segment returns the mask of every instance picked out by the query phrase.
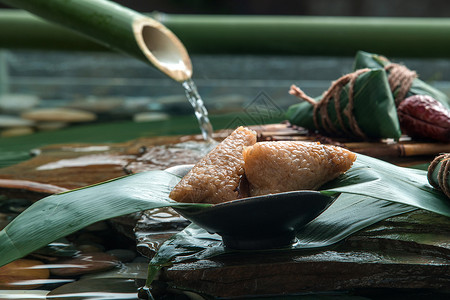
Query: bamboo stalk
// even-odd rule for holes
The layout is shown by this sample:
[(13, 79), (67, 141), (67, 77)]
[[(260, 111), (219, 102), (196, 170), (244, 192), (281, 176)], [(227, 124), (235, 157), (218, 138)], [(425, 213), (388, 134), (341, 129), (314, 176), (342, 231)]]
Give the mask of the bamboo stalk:
[[(360, 49), (390, 56), (398, 55), (403, 56), (432, 57), (437, 56), (449, 57), (450, 41), (447, 37), (450, 30), (450, 19), (438, 18), (390, 18), (344, 17), (274, 16), (270, 17), (262, 16), (188, 16), (162, 15), (161, 20), (182, 38), (187, 48), (191, 51), (202, 51), (209, 52), (222, 50), (231, 53), (274, 53), (324, 55), (347, 55), (352, 56)], [(202, 40), (209, 42), (201, 45)], [(436, 43), (440, 46), (435, 47)]]
[[(153, 19), (127, 8), (106, 0), (79, 0), (75, 1), (53, 0), (0, 0), (3, 3), (26, 10), (36, 15), (82, 34), (96, 41), (109, 48), (128, 54), (151, 64), (173, 79), (179, 81), (184, 81), (192, 76), (192, 65), (188, 54), (184, 46), (178, 38), (162, 24)], [(31, 34), (24, 32), (19, 33), (15, 32), (16, 35), (21, 34), (23, 38), (27, 38)], [(4, 31), (13, 31), (10, 26), (2, 27)]]
[(346, 148), (352, 151), (371, 156), (376, 157), (392, 156), (399, 157), (406, 157), (426, 155), (434, 155), (445, 152), (450, 152), (450, 144), (444, 143), (416, 143), (394, 144), (390, 144), (374, 143), (370, 145), (370, 143), (361, 143), (359, 146), (358, 143), (351, 143), (351, 145), (345, 144)]
[[(450, 30), (450, 18), (385, 18), (363, 17), (316, 17), (294, 16), (244, 16), (222, 15), (223, 16), (150, 14), (152, 18), (159, 21), (175, 33), (183, 42), (190, 53), (239, 53), (262, 54), (333, 55), (353, 56), (360, 49), (389, 56), (412, 57), (450, 57), (450, 40), (447, 35)], [(71, 32), (52, 25), (46, 25), (40, 20), (25, 13), (14, 13), (7, 10), (0, 11), (0, 47), (52, 48), (56, 49), (97, 50), (105, 49)], [(43, 37), (50, 43), (41, 43), (32, 37), (35, 35)], [(13, 3), (19, 0), (0, 0), (5, 3)], [(31, 1), (21, 0), (22, 3), (27, 2), (32, 3), (45, 1)], [(12, 37), (12, 31), (18, 34)], [(72, 1), (77, 3), (86, 1)]]

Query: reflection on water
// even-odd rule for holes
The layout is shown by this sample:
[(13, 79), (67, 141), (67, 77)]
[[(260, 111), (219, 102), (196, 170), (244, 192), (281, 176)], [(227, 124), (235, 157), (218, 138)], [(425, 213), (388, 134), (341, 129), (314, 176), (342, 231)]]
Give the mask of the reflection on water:
[(125, 299), (138, 299), (136, 295), (136, 292), (132, 293), (117, 293), (97, 292), (86, 292), (82, 293), (79, 293), (67, 294), (56, 296), (47, 295), (47, 299), (51, 299), (78, 300), (102, 300)]
[(10, 290), (12, 291), (6, 290), (0, 290), (0, 299), (18, 299), (22, 300), (41, 299), (47, 299), (46, 295), (47, 295), (49, 291), (43, 290), (34, 290), (26, 291), (18, 290), (20, 291)]
[[(140, 235), (132, 231), (132, 239), (126, 238), (121, 231), (127, 229), (117, 219), (116, 222), (108, 221), (99, 222), (88, 227), (65, 238), (57, 240), (27, 257), (19, 260), (0, 268), (0, 299), (138, 299), (138, 289), (145, 285), (149, 260), (139, 255), (134, 238)], [(150, 257), (165, 240), (185, 227), (190, 223), (169, 208), (159, 208), (143, 214), (147, 216), (145, 224), (146, 233), (151, 232), (146, 238), (145, 243)], [(151, 165), (156, 164), (160, 169), (164, 169), (160, 164), (169, 162), (177, 164), (193, 163), (198, 160), (218, 144), (211, 139), (196, 141), (184, 140), (179, 143), (168, 146), (157, 146), (150, 148)], [(115, 163), (124, 163), (120, 161), (114, 161), (109, 156), (95, 153), (86, 155), (91, 160), (63, 159), (55, 163), (47, 162), (41, 169), (52, 170), (60, 168), (77, 167), (88, 164)], [(15, 199), (4, 198), (0, 210), (0, 214), (5, 214), (6, 224), (17, 216), (23, 209), (31, 204), (28, 200), (25, 204)], [(188, 161), (181, 161), (186, 153), (190, 153)], [(133, 228), (137, 220), (129, 220)], [(121, 156), (118, 158), (126, 160), (128, 156)], [(155, 155), (155, 151), (160, 151), (160, 155)], [(142, 161), (147, 157), (142, 154)], [(180, 157), (178, 161), (178, 152)]]
[(74, 279), (36, 279), (32, 280), (27, 280), (17, 281), (9, 283), (10, 287), (16, 286), (20, 287), (21, 286), (39, 286), (53, 284), (62, 284), (72, 282), (76, 280)]

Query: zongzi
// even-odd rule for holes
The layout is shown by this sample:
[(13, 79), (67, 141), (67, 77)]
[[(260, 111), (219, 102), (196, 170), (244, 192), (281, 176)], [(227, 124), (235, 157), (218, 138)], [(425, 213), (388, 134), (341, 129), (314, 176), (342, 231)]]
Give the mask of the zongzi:
[(353, 69), (356, 70), (366, 68), (377, 69), (382, 68), (386, 70), (388, 74), (388, 78), (392, 94), (396, 100), (396, 104), (399, 105), (405, 98), (415, 95), (427, 95), (432, 97), (443, 104), (445, 107), (450, 108), (450, 100), (447, 95), (425, 82), (419, 79), (415, 73), (416, 72), (410, 70), (405, 66), (391, 62), (385, 57), (381, 55), (366, 52), (362, 51), (358, 51), (355, 57)]
[(357, 139), (370, 139), (391, 138), (398, 139), (401, 133), (395, 105), (389, 86), (385, 69), (362, 69), (346, 75), (333, 82), (328, 90), (318, 99), (314, 99), (308, 96), (296, 86), (292, 86), (289, 93), (305, 101), (291, 106), (288, 110), (287, 117), (291, 123), (311, 130), (316, 130), (324, 134), (331, 136), (351, 137)]
[(249, 147), (245, 148), (243, 153), (245, 165), (244, 164), (245, 172), (250, 188), (250, 195), (253, 196), (298, 190), (315, 190), (325, 183), (335, 178), (349, 169), (352, 165), (356, 158), (356, 154), (340, 147), (309, 142), (283, 141), (279, 142), (261, 142)]
[(264, 142), (256, 143), (256, 134), (251, 130), (239, 127), (212, 151), (195, 165), (191, 170), (175, 187), (170, 194), (170, 198), (178, 202), (201, 203), (211, 203), (215, 204), (246, 197), (287, 191), (316, 189), (349, 169), (356, 158), (356, 154), (336, 146), (323, 145), (319, 143), (285, 141), (281, 142)]
[(256, 133), (252, 130), (247, 129), (243, 127), (239, 127), (206, 156), (197, 163), (190, 171), (175, 187), (170, 194), (170, 198), (178, 202), (193, 203), (220, 203), (238, 198), (238, 189), (241, 178), (244, 173), (244, 162), (242, 152), (244, 147), (250, 146), (256, 143)]

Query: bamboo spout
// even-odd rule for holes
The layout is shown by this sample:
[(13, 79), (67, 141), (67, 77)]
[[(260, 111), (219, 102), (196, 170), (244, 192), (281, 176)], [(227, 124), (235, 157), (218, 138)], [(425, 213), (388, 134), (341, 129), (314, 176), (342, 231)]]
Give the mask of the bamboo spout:
[(187, 51), (181, 41), (168, 29), (162, 24), (151, 18), (112, 2), (105, 0), (79, 0), (75, 1), (53, 0), (0, 0), (2, 2), (8, 5), (26, 10), (36, 15), (82, 34), (108, 47), (135, 57), (152, 65), (176, 81), (182, 82), (192, 77), (192, 65)]
[(134, 34), (138, 45), (149, 61), (157, 68), (170, 77), (178, 81), (184, 81), (188, 79), (192, 76), (192, 66), (189, 55), (180, 40), (169, 30), (160, 23), (145, 16), (144, 18), (138, 19), (133, 23)]

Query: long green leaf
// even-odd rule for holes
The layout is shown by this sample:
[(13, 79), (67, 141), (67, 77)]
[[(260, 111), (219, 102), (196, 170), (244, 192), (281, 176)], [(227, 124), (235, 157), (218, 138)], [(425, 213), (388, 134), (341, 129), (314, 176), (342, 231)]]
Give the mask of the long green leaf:
[(380, 160), (359, 154), (353, 167), (345, 174), (324, 187), (323, 193), (346, 193), (376, 198), (404, 204), (430, 211), (450, 217), (450, 200), (441, 192), (433, 188), (428, 182), (426, 171), (400, 167)]
[(169, 199), (168, 195), (170, 191), (180, 178), (170, 173), (163, 171), (151, 171), (132, 175), (93, 186), (47, 197), (35, 203), (18, 216), (0, 232), (0, 266), (8, 263), (42, 247), (55, 240), (77, 231), (82, 228), (96, 222), (122, 215), (155, 208), (169, 206), (193, 206), (197, 207), (206, 206), (202, 204), (183, 204), (175, 202)]

